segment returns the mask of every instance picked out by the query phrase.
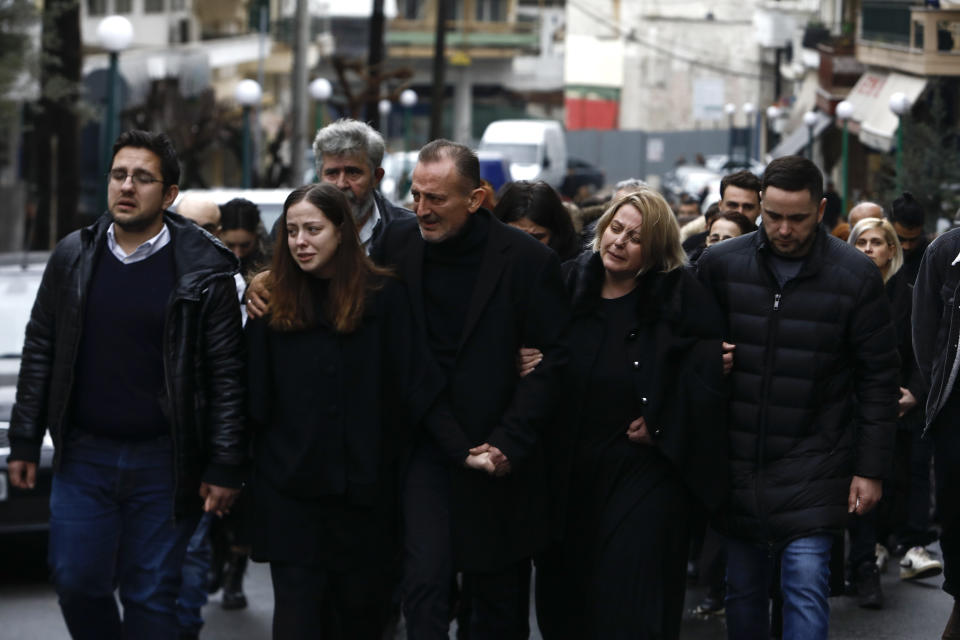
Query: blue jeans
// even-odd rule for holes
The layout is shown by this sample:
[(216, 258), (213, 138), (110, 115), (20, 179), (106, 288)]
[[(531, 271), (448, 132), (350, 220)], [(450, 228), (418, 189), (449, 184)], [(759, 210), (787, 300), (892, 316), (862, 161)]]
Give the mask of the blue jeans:
[(198, 633), (204, 624), (201, 610), (208, 600), (208, 572), (211, 566), (213, 553), (208, 535), (213, 513), (205, 513), (201, 518), (188, 544), (182, 570), (182, 582), (177, 600), (177, 614), (180, 631)]
[[(828, 631), (830, 560), (833, 538), (828, 535), (815, 535), (794, 540), (779, 553), (780, 583), (783, 600), (783, 640), (826, 640)], [(767, 640), (770, 636), (770, 617), (769, 608), (770, 592), (778, 558), (769, 554), (767, 550), (735, 539), (727, 539), (728, 556), (726, 610), (728, 637), (732, 640)]]
[[(51, 507), (49, 565), (67, 627), (75, 640), (89, 639), (110, 640), (123, 638), (176, 640), (178, 631), (175, 603), (181, 580), (181, 571), (187, 543), (197, 524), (197, 517), (173, 521), (173, 484), (172, 444), (168, 437), (144, 442), (126, 442), (79, 433), (70, 438), (63, 451), (60, 467), (54, 475), (50, 501)], [(121, 621), (113, 590), (118, 589), (124, 613)]]

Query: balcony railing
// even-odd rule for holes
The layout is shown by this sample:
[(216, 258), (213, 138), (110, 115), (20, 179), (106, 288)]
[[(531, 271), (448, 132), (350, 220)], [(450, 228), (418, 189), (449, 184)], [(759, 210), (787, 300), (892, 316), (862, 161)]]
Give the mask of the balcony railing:
[[(523, 51), (535, 51), (539, 46), (539, 23), (524, 21), (510, 22), (496, 22), (472, 20), (452, 20), (447, 22), (446, 46), (458, 49), (486, 50), (492, 55)], [(388, 46), (412, 50), (425, 49), (432, 50), (434, 39), (434, 22), (423, 20), (412, 20), (396, 19), (390, 22), (385, 39)]]
[(960, 76), (960, 9), (930, 9), (905, 2), (865, 0), (862, 7), (856, 58), (865, 64), (891, 68), (919, 75), (937, 75)]

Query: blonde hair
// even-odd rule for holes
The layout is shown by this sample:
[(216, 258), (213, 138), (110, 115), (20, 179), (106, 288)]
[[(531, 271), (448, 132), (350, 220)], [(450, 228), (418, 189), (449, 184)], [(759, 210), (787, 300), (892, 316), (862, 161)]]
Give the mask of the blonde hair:
[(637, 275), (650, 271), (666, 273), (684, 266), (687, 262), (686, 254), (681, 245), (679, 227), (671, 208), (661, 195), (648, 187), (641, 187), (615, 200), (599, 219), (596, 226), (596, 231), (592, 246), (593, 252), (599, 252), (603, 235), (619, 209), (628, 204), (636, 208), (643, 217), (639, 232), (642, 249), (642, 262)]
[(903, 266), (903, 252), (896, 232), (891, 223), (887, 219), (870, 218), (866, 218), (859, 221), (852, 229), (847, 242), (855, 248), (858, 237), (863, 233), (872, 229), (881, 229), (885, 240), (890, 245), (894, 247), (894, 253), (883, 276), (884, 284)]

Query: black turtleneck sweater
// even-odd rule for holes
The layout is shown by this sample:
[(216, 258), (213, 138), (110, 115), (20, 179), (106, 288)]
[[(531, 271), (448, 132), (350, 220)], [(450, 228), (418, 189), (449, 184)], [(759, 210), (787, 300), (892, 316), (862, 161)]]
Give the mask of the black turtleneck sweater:
[(481, 215), (474, 214), (470, 216), (461, 233), (454, 237), (439, 243), (426, 243), (424, 252), (423, 281), (424, 307), (429, 345), (437, 361), (447, 375), (452, 371), (463, 330), (468, 307), (476, 284), (489, 232), (489, 221)]

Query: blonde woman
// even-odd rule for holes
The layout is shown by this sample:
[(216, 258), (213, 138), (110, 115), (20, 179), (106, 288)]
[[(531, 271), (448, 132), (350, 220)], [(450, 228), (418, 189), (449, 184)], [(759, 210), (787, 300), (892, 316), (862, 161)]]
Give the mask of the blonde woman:
[(715, 302), (688, 269), (675, 218), (663, 197), (646, 187), (617, 199), (598, 221), (592, 250), (563, 265), (573, 310), (567, 402), (552, 440), (559, 511), (565, 514), (558, 528), (563, 538), (538, 563), (538, 618), (544, 638), (677, 638), (682, 612), (691, 500), (698, 499), (714, 508), (724, 495), (726, 475), (723, 380), (721, 365), (722, 318)]
[(874, 533), (870, 531), (871, 522), (860, 523), (868, 528), (865, 542), (857, 544), (858, 532), (854, 532), (849, 563), (855, 578), (864, 585), (857, 590), (871, 593), (870, 585), (880, 580), (864, 577), (865, 573), (873, 573), (866, 562), (872, 560), (876, 541), (885, 542), (888, 534), (892, 534), (894, 546), (906, 552), (901, 563), (901, 578), (909, 580), (933, 576), (942, 572), (942, 563), (930, 555), (924, 547), (932, 542), (929, 518), (930, 494), (929, 473), (932, 445), (921, 437), (923, 423), (921, 406), (928, 392), (921, 379), (914, 355), (911, 332), (912, 318), (912, 290), (902, 269), (904, 258), (898, 235), (892, 224), (887, 219), (865, 218), (858, 222), (851, 231), (848, 242), (872, 260), (881, 271), (892, 308), (901, 362), (899, 414), (893, 478), (906, 480), (885, 488), (885, 500), (894, 507), (889, 510), (900, 517), (899, 521), (887, 522), (880, 521), (873, 524)]

